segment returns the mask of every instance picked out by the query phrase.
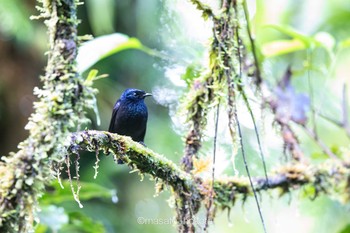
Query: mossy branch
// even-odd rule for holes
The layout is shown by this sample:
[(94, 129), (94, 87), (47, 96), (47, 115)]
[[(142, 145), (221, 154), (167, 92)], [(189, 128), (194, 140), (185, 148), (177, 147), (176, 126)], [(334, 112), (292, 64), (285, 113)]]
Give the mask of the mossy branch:
[(215, 18), (215, 14), (214, 13), (210, 6), (207, 6), (209, 5), (203, 3), (199, 0), (190, 0), (197, 8), (198, 10), (202, 11), (202, 16), (205, 20), (206, 19), (209, 17)]
[(111, 154), (113, 155), (115, 160), (119, 159), (130, 166), (132, 169), (137, 170), (142, 174), (149, 174), (155, 178), (160, 178), (167, 184), (173, 187), (181, 186), (185, 190), (189, 190), (193, 183), (192, 177), (187, 173), (180, 169), (176, 164), (146, 147), (134, 141), (129, 137), (119, 135), (103, 131), (88, 130), (80, 132), (73, 133), (71, 137), (71, 143), (67, 150), (68, 154), (76, 154), (79, 150), (86, 151), (95, 152), (96, 150), (103, 151), (106, 155)]
[(83, 85), (83, 81), (77, 71), (75, 59), (79, 42), (77, 31), (78, 20), (76, 16), (76, 8), (79, 2), (75, 0), (38, 0), (42, 7), (37, 7), (41, 14), (37, 18), (43, 18), (48, 28), (49, 42), (48, 61), (44, 76), (41, 79), (43, 88), (35, 88), (34, 92), (40, 100), (34, 104), (34, 112), (30, 117), (26, 129), (29, 130), (29, 137), (18, 146), (20, 150), (0, 159), (0, 232), (32, 232), (34, 223), (38, 221), (36, 214), (38, 207), (37, 201), (44, 191), (44, 186), (54, 179), (50, 165), (54, 162), (62, 160), (62, 153), (65, 143), (65, 138), (81, 124), (88, 122), (83, 110), (92, 105), (91, 101), (95, 92), (92, 88)]
[[(95, 152), (96, 150), (103, 151), (106, 155), (111, 154), (114, 156), (114, 160), (120, 159), (125, 163), (133, 170), (139, 171), (141, 175), (148, 174), (157, 180), (161, 179), (166, 184), (170, 186), (179, 195), (184, 195), (191, 198), (195, 215), (200, 204), (208, 202), (209, 194), (211, 187), (211, 179), (206, 180), (188, 173), (179, 168), (175, 163), (161, 155), (158, 154), (138, 143), (131, 140), (131, 138), (102, 131), (88, 130), (72, 134), (71, 139), (71, 144), (67, 149), (68, 154), (75, 154), (80, 151), (86, 151)], [(293, 163), (282, 166), (269, 175), (268, 181), (265, 177), (252, 177), (255, 189), (259, 192), (276, 189), (280, 189), (280, 194), (284, 194), (292, 190), (300, 190), (305, 193), (304, 197), (314, 198), (322, 194), (327, 194), (345, 202), (350, 201), (350, 163), (336, 161), (330, 159), (321, 164), (313, 165), (305, 163)], [(240, 198), (244, 200), (248, 197), (253, 195), (253, 193), (247, 177), (229, 176), (219, 177), (214, 181), (214, 198), (216, 207), (230, 208), (234, 205), (235, 201)]]
[(112, 154), (115, 161), (121, 160), (126, 164), (134, 171), (138, 171), (141, 176), (148, 174), (157, 180), (161, 180), (164, 184), (169, 185), (172, 189), (176, 198), (175, 204), (176, 204), (178, 215), (177, 214), (178, 221), (182, 223), (178, 226), (180, 232), (194, 232), (192, 217), (198, 210), (203, 196), (200, 191), (203, 189), (200, 187), (202, 183), (199, 178), (194, 179), (190, 174), (181, 169), (171, 161), (136, 142), (132, 141), (130, 137), (122, 136), (107, 132), (95, 131), (91, 130), (75, 133), (71, 137), (71, 145), (67, 148), (68, 156), (71, 154), (79, 154), (80, 150), (90, 151), (91, 152), (102, 151), (106, 154)]

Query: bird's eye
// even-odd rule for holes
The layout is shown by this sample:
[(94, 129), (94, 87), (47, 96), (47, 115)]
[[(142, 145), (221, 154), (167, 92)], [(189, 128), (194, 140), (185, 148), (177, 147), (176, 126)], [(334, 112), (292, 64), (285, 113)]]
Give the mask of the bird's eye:
[(133, 96), (137, 96), (137, 93), (135, 92), (134, 91)]

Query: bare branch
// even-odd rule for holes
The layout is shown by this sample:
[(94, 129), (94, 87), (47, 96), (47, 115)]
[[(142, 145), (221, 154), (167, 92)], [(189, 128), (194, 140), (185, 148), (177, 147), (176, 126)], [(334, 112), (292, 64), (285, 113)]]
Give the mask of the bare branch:
[(306, 132), (319, 146), (323, 151), (326, 154), (331, 158), (336, 160), (340, 160), (339, 159), (326, 145), (317, 135), (313, 130), (309, 128), (304, 125), (301, 125)]
[(247, 31), (251, 46), (254, 59), (255, 66), (256, 72), (256, 84), (259, 88), (262, 81), (262, 78), (260, 68), (260, 64), (258, 59), (257, 48), (256, 50), (255, 40), (251, 31), (251, 26), (249, 17), (249, 13), (248, 9), (247, 2), (248, 1), (244, 0), (243, 3), (244, 14), (246, 22), (247, 27)]

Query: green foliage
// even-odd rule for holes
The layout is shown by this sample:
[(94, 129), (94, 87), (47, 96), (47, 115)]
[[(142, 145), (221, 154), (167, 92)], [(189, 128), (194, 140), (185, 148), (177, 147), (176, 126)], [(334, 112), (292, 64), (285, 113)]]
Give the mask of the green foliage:
[(88, 17), (91, 23), (92, 30), (94, 33), (94, 35), (100, 35), (109, 34), (115, 31), (114, 28), (113, 21), (115, 20), (116, 10), (116, 2), (112, 0), (86, 0), (86, 6), (88, 13)]
[[(37, 198), (42, 194), (45, 185), (51, 181), (52, 177), (51, 165), (62, 161), (62, 150), (66, 142), (67, 135), (89, 121), (85, 115), (85, 109), (91, 107), (95, 90), (82, 84), (83, 80), (76, 72), (75, 56), (77, 52), (78, 37), (76, 28), (78, 23), (75, 13), (77, 1), (58, 2), (54, 1), (49, 3), (42, 0), (42, 7), (38, 7), (41, 14), (36, 18), (45, 18), (49, 33), (50, 49), (48, 53), (48, 62), (45, 76), (41, 77), (43, 84), (41, 89), (36, 88), (34, 92), (40, 99), (33, 104), (35, 112), (31, 115), (26, 128), (29, 132), (29, 137), (18, 146), (20, 150), (16, 153), (0, 161), (0, 227), (2, 232), (27, 232), (31, 231), (36, 214), (37, 204)], [(7, 176), (3, 175), (6, 171)]]
[(297, 30), (286, 25), (283, 26), (279, 25), (265, 25), (264, 28), (269, 29), (274, 29), (285, 35), (293, 39), (280, 39), (271, 41), (263, 44), (261, 49), (264, 56), (267, 58), (278, 56), (304, 50), (313, 50), (317, 48), (323, 48), (327, 52), (329, 57), (333, 59), (336, 55), (338, 51), (346, 48), (350, 46), (350, 39), (346, 39), (341, 41), (337, 41), (330, 33), (324, 32), (319, 32), (312, 36), (306, 35), (297, 31)]
[(95, 221), (86, 215), (79, 212), (72, 212), (66, 213), (62, 207), (58, 207), (53, 205), (43, 207), (39, 215), (40, 219), (40, 224), (36, 227), (35, 233), (43, 233), (50, 232), (49, 229), (54, 232), (63, 233), (67, 232), (72, 233), (102, 233), (106, 232), (106, 231), (102, 223)]
[(302, 50), (304, 50), (307, 48), (304, 43), (297, 39), (293, 39), (289, 40), (276, 40), (271, 42), (265, 43), (262, 47), (262, 52), (264, 56), (268, 58), (269, 57), (277, 56), (294, 52)]
[[(69, 181), (65, 180), (61, 182), (64, 188), (61, 187), (58, 181), (54, 181), (48, 189), (40, 200), (40, 204), (43, 205), (58, 204), (69, 201), (75, 201), (72, 195), (72, 193), (69, 187), (70, 185)], [(79, 196), (81, 200), (86, 201), (95, 198), (101, 198), (111, 200), (116, 198), (116, 191), (114, 190), (108, 189), (99, 185), (95, 183), (89, 182), (80, 182), (80, 185), (83, 187), (80, 192)], [(77, 182), (73, 182), (75, 186)]]
[(264, 44), (262, 47), (263, 54), (267, 57), (271, 57), (289, 53), (301, 50), (312, 49), (317, 47), (321, 47), (327, 50), (331, 54), (333, 50), (335, 42), (334, 41), (335, 39), (329, 34), (324, 32), (318, 33), (314, 36), (309, 36), (305, 35), (290, 27), (285, 25), (284, 26), (276, 25), (266, 25), (265, 28), (269, 28), (274, 29), (292, 38), (292, 39), (288, 40), (284, 39), (285, 40), (277, 40)]
[[(39, 214), (40, 223), (36, 229), (36, 233), (46, 233), (48, 228), (56, 232), (83, 232), (85, 233), (106, 232), (102, 224), (95, 221), (81, 212), (66, 212), (63, 207), (58, 206), (68, 202), (72, 205), (75, 201), (71, 191), (69, 181), (65, 180), (62, 183), (63, 189), (58, 181), (53, 181), (51, 185), (47, 187), (47, 191), (40, 200), (40, 205), (42, 210)], [(116, 191), (101, 186), (95, 183), (85, 182), (80, 182), (80, 184), (83, 188), (79, 194), (80, 200), (85, 201), (98, 198), (99, 199), (104, 199), (115, 202), (117, 201)], [(77, 185), (75, 181), (72, 185)]]
[(346, 48), (350, 47), (350, 38), (346, 39), (340, 42), (340, 47), (342, 48)]
[(68, 219), (69, 221), (68, 215), (65, 213), (64, 208), (55, 206), (53, 205), (49, 205), (51, 206), (46, 206), (42, 207), (42, 211), (39, 213), (40, 223), (40, 224), (36, 230), (36, 233), (42, 233), (46, 232), (49, 227), (53, 232), (56, 232), (61, 229), (63, 225), (68, 224)]
[(187, 67), (185, 72), (181, 77), (186, 83), (189, 88), (192, 83), (193, 83), (193, 80), (199, 77), (201, 73), (200, 69), (202, 68), (197, 64), (192, 64), (188, 66)]
[(139, 40), (135, 38), (131, 38), (126, 35), (119, 33), (113, 33), (115, 34), (106, 35), (98, 37), (82, 44), (79, 48), (77, 59), (78, 69), (80, 73), (82, 73), (99, 61), (107, 57), (124, 50), (131, 49), (137, 49), (145, 52), (152, 55), (156, 53), (142, 44)]
[(109, 76), (105, 74), (101, 75), (96, 75), (98, 74), (98, 70), (94, 69), (91, 69), (84, 83), (84, 85), (91, 86), (92, 86), (93, 82), (102, 78), (105, 78)]
[(301, 33), (294, 29), (289, 26), (285, 25), (282, 26), (278, 25), (265, 25), (265, 28), (269, 28), (274, 29), (292, 38), (297, 39), (304, 43), (305, 47), (309, 48), (316, 42), (312, 38)]
[(337, 233), (350, 233), (350, 224), (346, 226), (340, 231)]
[(74, 233), (102, 233), (107, 232), (102, 224), (102, 223), (94, 221), (94, 220), (90, 218), (85, 215), (78, 212), (71, 212), (73, 213), (69, 213), (69, 224), (64, 225), (60, 231), (59, 232), (63, 233), (67, 232)]
[(9, 38), (14, 37), (21, 42), (29, 42), (33, 34), (33, 30), (34, 30), (33, 26), (28, 19), (30, 15), (26, 8), (26, 4), (22, 4), (22, 0), (10, 0), (12, 1), (4, 0), (0, 0), (0, 31), (1, 37), (4, 36)]

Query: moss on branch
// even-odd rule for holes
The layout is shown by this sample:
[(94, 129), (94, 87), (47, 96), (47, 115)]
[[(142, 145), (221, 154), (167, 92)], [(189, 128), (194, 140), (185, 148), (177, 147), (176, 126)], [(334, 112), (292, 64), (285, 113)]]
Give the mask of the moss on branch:
[(79, 42), (77, 31), (78, 21), (76, 15), (77, 0), (38, 0), (41, 5), (38, 9), (41, 13), (37, 18), (43, 18), (48, 28), (49, 42), (48, 61), (44, 76), (41, 77), (42, 88), (35, 88), (34, 92), (40, 100), (34, 104), (34, 112), (29, 119), (26, 129), (29, 130), (29, 137), (23, 142), (19, 144), (19, 152), (1, 157), (0, 164), (0, 232), (32, 232), (34, 222), (38, 222), (36, 214), (38, 207), (37, 200), (44, 190), (44, 186), (53, 179), (51, 164), (57, 161), (61, 161), (66, 137), (81, 124), (88, 122), (83, 109), (90, 107), (95, 92), (92, 88), (83, 86), (83, 80), (77, 72), (75, 59)]
[[(164, 183), (172, 187), (179, 199), (183, 195), (191, 198), (191, 205), (195, 206), (195, 214), (200, 204), (208, 202), (212, 179), (204, 180), (189, 174), (181, 169), (170, 160), (158, 154), (127, 137), (102, 131), (96, 131), (90, 130), (74, 133), (71, 137), (71, 144), (68, 148), (68, 154), (76, 154), (81, 150), (93, 152), (97, 150), (102, 151), (106, 154), (113, 154), (115, 160), (120, 159), (128, 165), (131, 169), (139, 171), (141, 175), (148, 174), (157, 179), (161, 179)], [(301, 190), (305, 197), (314, 198), (322, 194), (326, 194), (345, 202), (350, 201), (350, 184), (349, 180), (350, 174), (350, 164), (332, 160), (327, 160), (326, 162), (316, 165), (297, 163), (288, 164), (280, 167), (275, 171), (269, 175), (268, 182), (265, 178), (259, 177), (253, 177), (254, 186), (256, 191), (260, 192), (270, 190), (278, 189), (281, 195), (294, 190)], [(232, 207), (237, 199), (245, 200), (248, 197), (253, 195), (253, 193), (247, 177), (218, 177), (214, 182), (214, 199), (216, 207), (227, 208)]]
[(209, 5), (205, 4), (198, 0), (190, 0), (197, 8), (198, 10), (202, 11), (202, 16), (205, 20), (206, 19), (209, 17), (215, 18), (215, 15), (212, 9)]
[[(191, 206), (191, 210), (194, 214), (198, 211), (203, 195), (200, 191), (204, 189), (201, 186), (201, 179), (193, 177), (188, 173), (179, 168), (177, 165), (163, 156), (158, 154), (138, 143), (133, 141), (128, 137), (102, 131), (96, 131), (91, 130), (75, 133), (71, 137), (71, 144), (67, 149), (68, 154), (78, 154), (80, 150), (90, 151), (91, 152), (102, 151), (106, 154), (112, 154), (115, 161), (121, 160), (126, 164), (134, 171), (138, 171), (141, 176), (148, 174), (156, 180), (160, 180), (165, 184), (171, 187), (176, 197), (176, 204), (183, 212), (189, 210), (187, 206)], [(182, 221), (191, 220), (190, 215), (186, 215)], [(184, 228), (184, 231), (190, 232), (191, 227)]]
[[(294, 190), (299, 190), (303, 195), (303, 197), (313, 199), (323, 194), (330, 196), (340, 201), (345, 203), (350, 200), (350, 184), (349, 180), (350, 174), (350, 168), (349, 164), (331, 160), (330, 160), (318, 165), (312, 165), (297, 163), (289, 164), (279, 167), (279, 169), (270, 174), (268, 181), (264, 178), (252, 178), (254, 183), (255, 190), (259, 192), (276, 189), (278, 189), (280, 196)], [(235, 177), (226, 177), (224, 178), (218, 178), (214, 184), (216, 205), (224, 208), (228, 208), (232, 207), (237, 198), (241, 196), (243, 200), (252, 195), (251, 188), (249, 184), (248, 179)]]
[(134, 141), (129, 137), (119, 135), (103, 131), (88, 130), (88, 131), (73, 133), (71, 137), (71, 144), (68, 148), (68, 153), (72, 154), (76, 153), (80, 150), (94, 152), (97, 150), (102, 151), (107, 155), (111, 153), (114, 157), (115, 160), (119, 159), (130, 166), (133, 169), (139, 170), (141, 174), (147, 173), (155, 178), (160, 178), (169, 185), (174, 187), (181, 186), (186, 190), (193, 184), (192, 178), (190, 175), (179, 168), (171, 161), (165, 158), (165, 157), (154, 152), (148, 148)]

